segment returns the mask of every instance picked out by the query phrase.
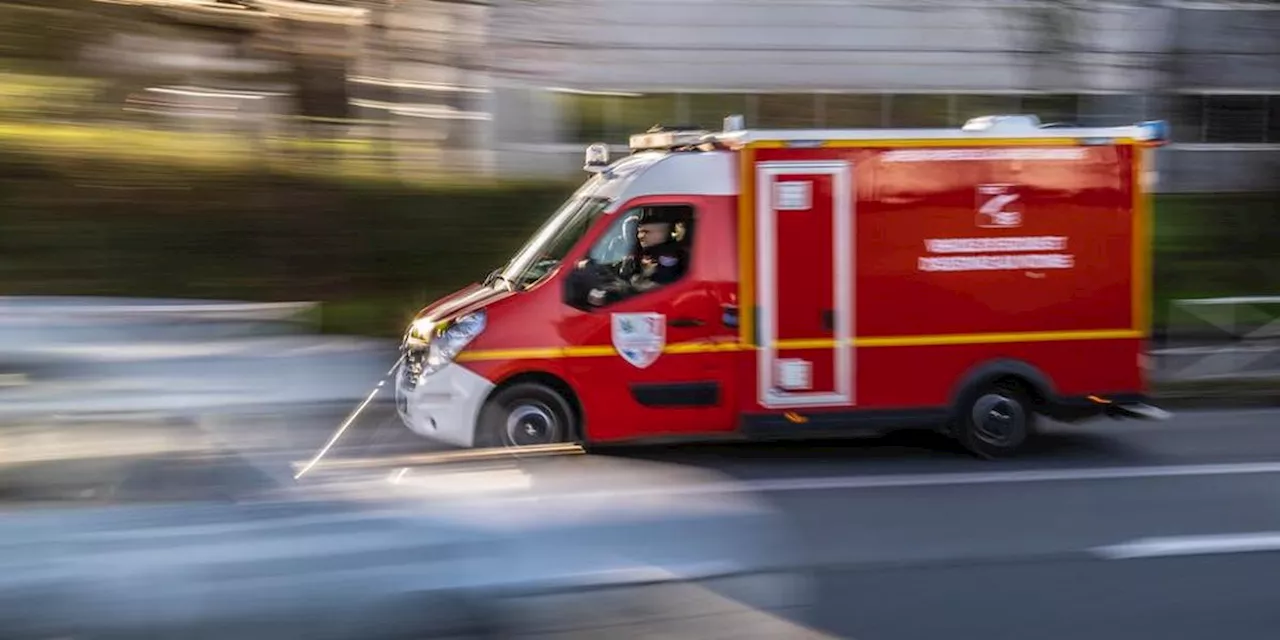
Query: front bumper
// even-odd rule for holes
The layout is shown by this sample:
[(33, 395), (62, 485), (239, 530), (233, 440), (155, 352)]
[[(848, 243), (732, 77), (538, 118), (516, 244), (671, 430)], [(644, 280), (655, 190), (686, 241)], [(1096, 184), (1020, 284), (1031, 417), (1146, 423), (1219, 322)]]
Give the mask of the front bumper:
[(494, 386), (491, 382), (463, 366), (452, 363), (429, 375), (418, 377), (411, 364), (402, 363), (395, 373), (395, 400), (397, 412), (406, 427), (421, 436), (462, 447), (474, 447), (476, 426), (481, 408)]

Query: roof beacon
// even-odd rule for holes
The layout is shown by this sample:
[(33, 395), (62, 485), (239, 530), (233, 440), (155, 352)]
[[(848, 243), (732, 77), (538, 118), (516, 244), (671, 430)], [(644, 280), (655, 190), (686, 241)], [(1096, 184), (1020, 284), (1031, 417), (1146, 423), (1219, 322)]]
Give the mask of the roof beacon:
[(668, 128), (655, 126), (647, 132), (630, 136), (629, 143), (632, 152), (659, 150), (665, 151), (702, 143), (712, 132), (700, 129)]
[(1034, 115), (988, 115), (973, 118), (967, 121), (962, 127), (963, 131), (977, 132), (981, 131), (988, 132), (998, 132), (1025, 133), (1040, 128), (1041, 123), (1038, 117)]
[(1162, 146), (1168, 143), (1170, 138), (1169, 133), (1169, 127), (1167, 121), (1159, 120), (1139, 122), (1137, 125), (1144, 135), (1144, 140), (1156, 146)]
[(596, 143), (587, 147), (585, 154), (584, 166), (584, 170), (591, 173), (598, 173), (607, 172), (609, 165), (609, 150), (607, 145), (603, 143)]

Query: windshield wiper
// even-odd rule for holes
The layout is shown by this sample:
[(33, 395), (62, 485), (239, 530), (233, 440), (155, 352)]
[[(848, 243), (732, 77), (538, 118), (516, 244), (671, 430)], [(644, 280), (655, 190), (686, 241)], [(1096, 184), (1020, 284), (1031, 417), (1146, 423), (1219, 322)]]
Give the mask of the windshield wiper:
[(498, 281), (502, 281), (506, 283), (508, 289), (514, 291), (515, 287), (512, 281), (502, 274), (502, 268), (498, 268), (491, 272), (486, 278), (483, 284), (485, 286), (489, 286)]

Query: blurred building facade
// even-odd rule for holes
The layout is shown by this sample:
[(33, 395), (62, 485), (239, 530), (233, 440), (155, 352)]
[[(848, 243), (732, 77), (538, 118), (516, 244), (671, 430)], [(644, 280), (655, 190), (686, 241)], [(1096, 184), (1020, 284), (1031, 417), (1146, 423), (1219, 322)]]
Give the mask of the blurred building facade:
[[(1147, 0), (555, 0), (167, 0), (111, 0), (108, 4), (148, 27), (119, 32), (86, 49), (82, 57), (120, 87), (103, 101), (165, 128), (234, 131), (250, 140), (293, 135), (344, 141), (346, 157), (364, 156), (402, 174), (448, 172), (577, 180), (583, 146), (600, 140), (624, 148), (628, 135), (662, 122), (716, 127), (728, 113), (742, 113), (750, 127), (956, 127), (972, 116), (988, 113), (1034, 113), (1043, 120), (1105, 126), (1162, 117), (1173, 122), (1176, 143), (1158, 154), (1162, 191), (1280, 190), (1280, 2)], [(155, 31), (157, 22), (195, 27)]]
[(786, 0), (579, 0), (570, 7), (545, 2), (535, 11), (523, 0), (503, 0), (492, 7), (490, 35), (496, 57), (511, 56), (502, 43), (521, 42), (520, 68), (493, 74), (492, 142), (500, 172), (568, 177), (578, 170), (582, 145), (599, 141), (623, 145), (627, 135), (659, 122), (717, 126), (726, 113), (743, 113), (750, 127), (881, 127), (956, 126), (981, 113), (1031, 112), (1048, 121), (1103, 125), (1165, 117), (1173, 123), (1176, 143), (1159, 154), (1161, 191), (1227, 191), (1280, 189), (1280, 3), (1148, 1), (1090, 2), (1067, 0)]

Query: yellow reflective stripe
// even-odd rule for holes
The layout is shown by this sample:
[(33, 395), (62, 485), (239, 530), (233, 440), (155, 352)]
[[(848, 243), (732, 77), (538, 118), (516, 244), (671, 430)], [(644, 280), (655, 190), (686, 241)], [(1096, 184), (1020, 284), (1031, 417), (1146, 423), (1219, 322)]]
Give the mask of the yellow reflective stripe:
[[(1116, 330), (1094, 330), (1047, 332), (1025, 332), (935, 335), (874, 337), (856, 338), (850, 341), (853, 346), (861, 348), (916, 346), (931, 346), (1028, 342), (1045, 342), (1087, 340), (1129, 339), (1143, 337), (1141, 332), (1131, 329), (1118, 329)], [(774, 349), (813, 349), (834, 348), (835, 341), (830, 339), (806, 339), (802, 340), (782, 340), (774, 343)]]
[(833, 348), (836, 343), (834, 339), (787, 339), (773, 342), (773, 348), (778, 349), (814, 349)]
[(756, 241), (755, 216), (756, 197), (755, 164), (755, 152), (751, 146), (742, 150), (741, 155), (738, 224), (739, 251), (737, 268), (739, 284), (738, 289), (738, 302), (739, 342), (745, 345), (751, 344), (754, 338), (755, 262)]
[[(1098, 330), (932, 335), (873, 337), (857, 338), (851, 341), (853, 346), (861, 348), (1009, 343), (1128, 339), (1144, 338), (1144, 332), (1132, 329)], [(459, 361), (483, 361), (529, 359), (552, 359), (582, 357), (599, 357), (616, 355), (615, 348), (607, 345), (579, 347), (465, 351), (457, 357)], [(672, 355), (746, 351), (755, 350), (755, 346), (732, 342), (717, 343), (678, 343), (665, 346), (663, 353)], [(798, 339), (773, 342), (773, 349), (833, 349), (836, 342), (830, 339)]]
[(1006, 147), (1029, 146), (1076, 146), (1080, 144), (1079, 139), (1069, 138), (1012, 138), (1008, 139), (916, 139), (876, 140), (833, 140), (824, 142), (822, 146), (832, 148), (912, 147)]
[[(1058, 138), (977, 138), (967, 139), (963, 138), (951, 139), (937, 138), (915, 139), (871, 139), (827, 140), (821, 143), (821, 148), (916, 148), (935, 147), (939, 148), (952, 147), (1017, 147), (1040, 146), (1080, 146), (1084, 144), (1082, 138)], [(789, 142), (780, 140), (759, 140), (746, 144), (746, 148), (765, 149), (789, 148)], [(1109, 143), (1116, 145), (1135, 145), (1139, 142), (1132, 138), (1110, 138)]]
[(568, 357), (567, 349), (561, 348), (528, 348), (522, 349), (472, 350), (464, 351), (458, 355), (457, 360), (462, 361), (495, 360), (540, 359), (548, 359)]
[(858, 338), (853, 341), (855, 346), (862, 347), (935, 346), (941, 345), (1067, 341), (1129, 339), (1142, 337), (1141, 333), (1130, 329), (1116, 329), (1114, 330), (1088, 330), (1045, 332), (1025, 332), (937, 335), (872, 338)]
[(691, 353), (734, 352), (744, 350), (744, 345), (736, 342), (722, 342), (720, 343), (682, 343), (670, 345), (664, 348), (664, 353), (674, 354)]

